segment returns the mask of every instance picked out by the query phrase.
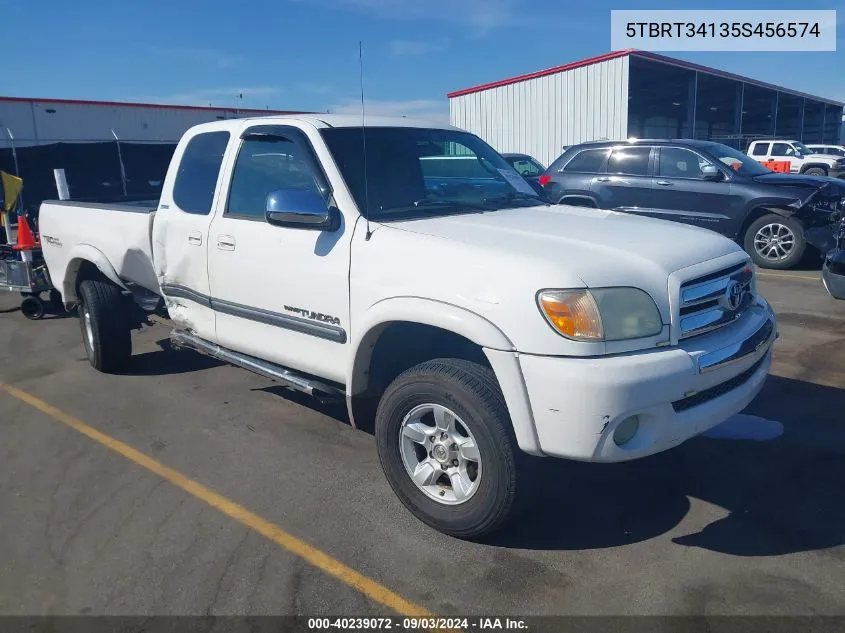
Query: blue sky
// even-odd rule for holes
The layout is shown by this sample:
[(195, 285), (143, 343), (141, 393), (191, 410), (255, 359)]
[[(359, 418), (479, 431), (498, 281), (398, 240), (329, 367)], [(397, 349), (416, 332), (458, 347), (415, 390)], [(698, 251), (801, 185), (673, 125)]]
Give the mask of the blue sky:
[[(364, 42), (365, 86), (369, 112), (448, 119), (447, 92), (608, 52), (610, 48), (610, 9), (671, 9), (680, 6), (673, 2), (628, 3), (595, 1), (580, 3), (503, 0), (297, 0), (251, 1), (238, 8), (235, 2), (183, 0), (128, 2), (82, 0), (41, 2), (0, 1), (5, 28), (4, 65), (0, 94), (13, 96), (142, 101), (197, 105), (234, 106), (238, 92), (243, 94), (242, 107), (348, 112), (359, 112), (358, 41)], [(845, 2), (771, 0), (764, 5), (770, 9), (838, 9), (838, 51), (820, 53), (663, 53), (845, 102)], [(734, 0), (710, 0), (692, 8), (739, 9)]]

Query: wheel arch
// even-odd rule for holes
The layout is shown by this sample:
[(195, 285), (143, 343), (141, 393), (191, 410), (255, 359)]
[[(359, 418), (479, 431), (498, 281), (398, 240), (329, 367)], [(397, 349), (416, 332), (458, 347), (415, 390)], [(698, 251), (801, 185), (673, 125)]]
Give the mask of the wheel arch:
[(347, 368), (347, 394), (354, 395), (367, 390), (369, 379), (369, 367), (374, 349), (380, 337), (391, 326), (402, 324), (431, 327), (459, 337), (481, 348), (490, 348), (502, 350), (514, 350), (514, 344), (499, 328), (486, 318), (459, 306), (431, 299), (410, 296), (387, 299), (377, 302), (366, 312), (358, 329), (363, 334), (355, 337), (355, 344)]
[(105, 255), (95, 247), (87, 244), (77, 244), (73, 249), (70, 255), (62, 283), (62, 292), (63, 300), (66, 306), (71, 306), (79, 302), (78, 286), (83, 280), (96, 277), (101, 275), (122, 289), (126, 290), (125, 284), (121, 281), (114, 268)]
[(819, 168), (824, 170), (825, 174), (829, 173), (830, 166), (824, 163), (810, 163), (808, 164), (804, 164), (801, 168), (800, 173), (805, 173), (809, 170), (813, 168)]
[[(397, 374), (421, 362), (445, 356), (471, 361), (490, 367), (494, 374), (504, 397), (519, 447), (528, 454), (541, 455), (528, 396), (514, 344), (496, 325), (484, 317), (467, 309), (444, 302), (417, 297), (398, 297), (377, 302), (366, 312), (358, 330), (363, 334), (353, 337), (354, 345), (347, 369), (347, 407), (352, 425), (368, 429), (368, 417), (374, 413), (375, 405), (382, 392)], [(400, 348), (401, 353), (385, 362), (384, 351)]]

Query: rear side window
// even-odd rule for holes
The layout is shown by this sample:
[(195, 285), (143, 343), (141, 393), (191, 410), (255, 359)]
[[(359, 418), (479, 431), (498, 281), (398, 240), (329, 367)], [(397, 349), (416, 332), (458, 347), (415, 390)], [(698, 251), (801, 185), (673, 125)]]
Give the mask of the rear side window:
[(651, 147), (627, 147), (614, 150), (608, 162), (607, 173), (628, 175), (649, 176), (649, 159)]
[(588, 149), (580, 152), (565, 165), (563, 171), (567, 172), (590, 173), (599, 173), (603, 166), (608, 153), (608, 149)]
[(757, 143), (753, 148), (752, 155), (757, 156), (764, 156), (768, 154), (770, 143)]
[(177, 207), (184, 212), (206, 216), (211, 210), (217, 181), (223, 158), (230, 136), (229, 132), (218, 131), (198, 134), (189, 141), (182, 156), (173, 189), (173, 200)]

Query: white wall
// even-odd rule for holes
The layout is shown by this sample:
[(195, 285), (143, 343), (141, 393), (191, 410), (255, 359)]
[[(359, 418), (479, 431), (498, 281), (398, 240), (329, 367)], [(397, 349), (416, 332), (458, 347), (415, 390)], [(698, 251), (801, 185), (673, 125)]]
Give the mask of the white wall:
[(553, 74), (450, 98), (450, 122), (481, 137), (500, 152), (523, 152), (531, 155), (547, 165), (559, 156), (563, 146), (599, 139), (623, 139), (627, 137), (628, 55)]

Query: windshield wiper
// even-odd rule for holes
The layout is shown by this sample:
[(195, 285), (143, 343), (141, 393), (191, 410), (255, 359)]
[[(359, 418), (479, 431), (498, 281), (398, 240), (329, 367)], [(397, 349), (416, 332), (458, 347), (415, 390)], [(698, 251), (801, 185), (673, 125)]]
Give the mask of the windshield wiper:
[(425, 198), (416, 201), (410, 205), (406, 206), (395, 207), (379, 210), (378, 219), (416, 217), (422, 217), (439, 214), (479, 213), (492, 210), (486, 206), (453, 201)]
[(543, 199), (538, 196), (525, 193), (524, 192), (514, 191), (501, 196), (489, 197), (484, 199), (485, 202), (489, 203), (510, 202), (518, 200), (523, 201), (529, 201), (539, 205), (550, 206), (549, 202)]

